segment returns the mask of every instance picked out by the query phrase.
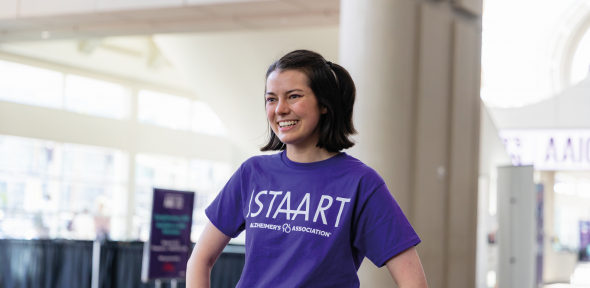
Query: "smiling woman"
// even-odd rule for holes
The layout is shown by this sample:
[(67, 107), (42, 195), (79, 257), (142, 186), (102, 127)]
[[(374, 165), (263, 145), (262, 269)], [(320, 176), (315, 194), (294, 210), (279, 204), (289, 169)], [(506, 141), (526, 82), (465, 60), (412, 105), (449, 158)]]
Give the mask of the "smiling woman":
[(348, 72), (342, 67), (325, 60), (321, 55), (311, 51), (299, 50), (287, 54), (268, 68), (265, 95), (266, 114), (270, 129), (268, 142), (261, 151), (282, 151), (276, 154), (252, 157), (242, 164), (205, 212), (209, 221), (195, 247), (187, 267), (187, 287), (209, 287), (211, 268), (229, 240), (246, 230), (246, 263), (237, 287), (360, 287), (357, 272), (364, 258), (368, 258), (378, 267), (386, 266), (399, 287), (427, 287), (424, 273), (414, 246), (421, 241), (379, 175), (365, 164), (341, 151), (354, 145), (349, 136), (356, 133), (352, 120), (355, 97), (355, 86)]

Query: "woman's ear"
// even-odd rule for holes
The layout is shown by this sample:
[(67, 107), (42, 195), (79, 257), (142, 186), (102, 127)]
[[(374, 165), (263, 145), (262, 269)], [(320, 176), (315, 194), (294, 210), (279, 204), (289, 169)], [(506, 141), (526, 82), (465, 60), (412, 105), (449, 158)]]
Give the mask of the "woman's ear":
[(321, 113), (324, 114), (328, 113), (327, 112), (327, 108), (325, 107), (323, 108), (322, 109)]

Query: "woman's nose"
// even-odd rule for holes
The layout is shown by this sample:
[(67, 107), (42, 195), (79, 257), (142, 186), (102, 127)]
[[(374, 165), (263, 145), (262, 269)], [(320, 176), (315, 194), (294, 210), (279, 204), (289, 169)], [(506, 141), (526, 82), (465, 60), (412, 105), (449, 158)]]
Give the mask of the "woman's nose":
[(281, 115), (288, 114), (290, 111), (287, 101), (281, 100), (279, 100), (277, 105), (276, 108), (275, 112), (277, 115)]

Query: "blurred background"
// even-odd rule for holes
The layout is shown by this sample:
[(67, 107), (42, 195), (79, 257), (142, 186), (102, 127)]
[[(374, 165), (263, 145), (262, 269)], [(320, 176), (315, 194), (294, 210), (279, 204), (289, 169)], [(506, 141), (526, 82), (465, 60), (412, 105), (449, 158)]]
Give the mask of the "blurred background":
[[(153, 187), (195, 191), (191, 240), (196, 242), (207, 220), (203, 212), (241, 163), (259, 152), (267, 132), (263, 98), (266, 67), (293, 49), (311, 49), (348, 69), (358, 86), (355, 110), (356, 146), (347, 152), (378, 170), (423, 241), (417, 246), (430, 287), (517, 287), (590, 287), (590, 0), (92, 0), (0, 0), (0, 287), (152, 287), (140, 281), (142, 243), (149, 239)], [(239, 278), (244, 259), (244, 235), (232, 240), (215, 269), (213, 287), (233, 287)], [(363, 287), (395, 287), (388, 272), (366, 260), (358, 273)], [(103, 248), (93, 255), (95, 243)]]

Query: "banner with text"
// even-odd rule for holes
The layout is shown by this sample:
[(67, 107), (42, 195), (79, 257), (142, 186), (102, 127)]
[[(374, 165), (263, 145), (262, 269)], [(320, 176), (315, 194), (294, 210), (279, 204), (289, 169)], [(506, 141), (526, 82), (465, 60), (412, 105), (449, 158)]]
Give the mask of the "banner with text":
[(554, 171), (563, 170), (590, 170), (590, 129), (506, 129), (499, 131), (499, 135), (505, 146), (508, 154), (511, 158), (513, 165), (534, 165), (536, 170), (550, 170)]
[(184, 279), (186, 275), (187, 262), (191, 252), (191, 244), (190, 240), (194, 199), (194, 192), (181, 191), (160, 189), (154, 188), (153, 197), (150, 237), (144, 248), (142, 271), (142, 280), (145, 282), (156, 279)]

